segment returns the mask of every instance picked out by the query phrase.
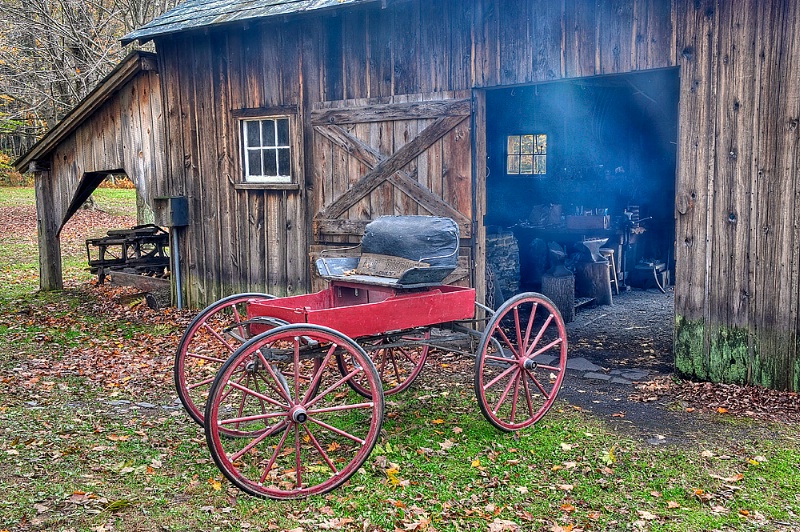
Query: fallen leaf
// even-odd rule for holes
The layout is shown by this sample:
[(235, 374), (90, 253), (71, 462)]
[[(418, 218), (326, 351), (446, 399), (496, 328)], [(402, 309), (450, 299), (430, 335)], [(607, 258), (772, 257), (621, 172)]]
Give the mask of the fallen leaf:
[(442, 450), (446, 451), (451, 449), (455, 444), (456, 443), (449, 439), (444, 440), (446, 441), (441, 442), (438, 444)]
[(610, 466), (616, 463), (616, 459), (614, 451), (614, 445), (601, 455), (601, 459), (606, 466)]
[(648, 511), (642, 510), (637, 510), (638, 515), (643, 519), (646, 520), (653, 520), (658, 519), (656, 515)]
[(574, 505), (567, 503), (565, 503), (560, 506), (560, 510), (570, 513), (575, 511), (576, 507)]

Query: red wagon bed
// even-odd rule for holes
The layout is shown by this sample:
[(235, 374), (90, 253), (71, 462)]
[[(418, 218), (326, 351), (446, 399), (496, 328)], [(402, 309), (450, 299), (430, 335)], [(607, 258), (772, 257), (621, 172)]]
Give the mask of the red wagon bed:
[[(248, 317), (251, 321), (260, 316), (267, 316), (291, 323), (304, 323), (325, 326), (336, 330), (352, 338), (374, 335), (455, 321), (471, 319), (474, 315), (475, 289), (444, 285), (408, 292), (385, 287), (364, 285), (359, 283), (333, 282), (327, 289), (311, 294), (267, 300), (255, 300), (247, 306)], [(253, 334), (260, 334), (269, 328), (253, 322), (250, 327)]]

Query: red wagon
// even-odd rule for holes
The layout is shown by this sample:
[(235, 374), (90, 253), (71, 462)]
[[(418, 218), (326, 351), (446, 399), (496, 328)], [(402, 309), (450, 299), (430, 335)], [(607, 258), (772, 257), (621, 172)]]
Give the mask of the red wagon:
[[(359, 258), (322, 258), (317, 261), (318, 272), (330, 281), (328, 288), (314, 294), (277, 298), (264, 294), (235, 294), (208, 307), (193, 320), (179, 344), (175, 366), (175, 383), (180, 398), (191, 417), (205, 428), (206, 438), (214, 461), (229, 480), (247, 493), (279, 499), (297, 498), (326, 492), (344, 483), (365, 461), (378, 439), (384, 415), (384, 396), (405, 390), (421, 372), (430, 348), (439, 347), (476, 356), (474, 388), (482, 413), (492, 425), (507, 432), (533, 425), (553, 404), (566, 372), (567, 342), (563, 318), (551, 301), (537, 293), (522, 293), (510, 299), (494, 312), (475, 302), (475, 290), (441, 284), (455, 268), (459, 230), (452, 220), (430, 216), (381, 217), (367, 226)], [(489, 317), (476, 320), (476, 307)], [(460, 347), (469, 342), (469, 351)]]

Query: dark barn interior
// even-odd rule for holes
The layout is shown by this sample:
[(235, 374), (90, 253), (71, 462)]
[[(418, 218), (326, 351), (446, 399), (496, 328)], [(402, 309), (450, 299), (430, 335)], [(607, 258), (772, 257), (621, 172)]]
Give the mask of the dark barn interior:
[[(487, 92), (487, 261), (494, 271), (504, 298), (517, 291), (542, 290), (542, 278), (561, 264), (576, 274), (575, 306), (585, 303), (611, 303), (611, 290), (607, 298), (599, 297), (581, 282), (580, 262), (615, 258), (607, 282), (613, 286), (615, 301), (624, 304), (624, 296), (616, 300), (616, 288), (623, 292), (629, 288), (667, 288), (674, 265), (674, 221), (678, 118), (679, 70), (664, 69), (642, 73), (602, 76), (499, 89)], [(612, 284), (615, 269), (618, 287)]]

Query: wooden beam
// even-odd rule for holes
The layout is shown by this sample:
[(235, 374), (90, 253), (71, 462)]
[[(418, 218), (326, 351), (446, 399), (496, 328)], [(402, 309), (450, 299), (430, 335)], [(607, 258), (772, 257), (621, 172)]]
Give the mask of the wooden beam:
[(63, 289), (63, 284), (59, 232), (59, 221), (56, 220), (53, 206), (56, 200), (53, 188), (51, 173), (46, 170), (38, 170), (34, 175), (35, 190), (37, 213), (37, 226), (39, 257), (40, 289), (46, 291)]
[(459, 100), (441, 100), (374, 105), (361, 107), (351, 107), (344, 109), (322, 109), (311, 111), (311, 125), (345, 124), (407, 120), (430, 119), (448, 117), (466, 117), (471, 115), (471, 101), (467, 99)]

